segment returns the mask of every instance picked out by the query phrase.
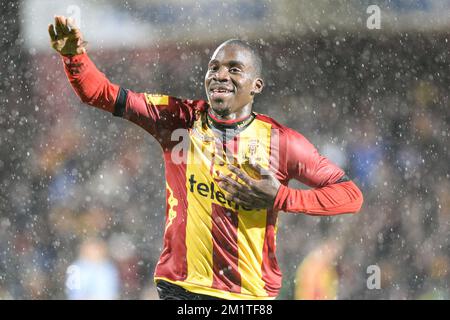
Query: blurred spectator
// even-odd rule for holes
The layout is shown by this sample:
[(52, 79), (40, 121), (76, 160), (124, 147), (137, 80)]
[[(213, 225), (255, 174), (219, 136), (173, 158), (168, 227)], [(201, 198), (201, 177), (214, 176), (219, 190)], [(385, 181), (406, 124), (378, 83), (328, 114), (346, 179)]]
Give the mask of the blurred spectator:
[(319, 246), (307, 255), (298, 267), (296, 278), (296, 282), (295, 299), (300, 300), (334, 300), (338, 298), (338, 294), (339, 280), (336, 268), (336, 257), (339, 253), (339, 244), (332, 241), (328, 241)]
[[(109, 245), (112, 257), (117, 264), (125, 297), (136, 299), (139, 295), (141, 283), (139, 277), (141, 266), (140, 260), (136, 252), (136, 247), (132, 239), (129, 235), (124, 233), (120, 234), (113, 234), (109, 240)], [(151, 278), (149, 274), (147, 278)], [(144, 270), (144, 275), (146, 271)]]
[(118, 299), (120, 296), (120, 287), (119, 274), (117, 268), (108, 256), (108, 252), (106, 243), (98, 239), (88, 239), (82, 243), (79, 252), (79, 257), (74, 263), (70, 265), (67, 271), (66, 290), (68, 299), (74, 300), (77, 299), (98, 299), (105, 300)]

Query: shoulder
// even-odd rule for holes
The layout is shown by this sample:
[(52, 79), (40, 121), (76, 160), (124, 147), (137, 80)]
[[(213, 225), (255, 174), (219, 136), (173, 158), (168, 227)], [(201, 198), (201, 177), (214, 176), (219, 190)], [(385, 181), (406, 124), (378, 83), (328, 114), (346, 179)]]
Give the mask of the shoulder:
[(207, 110), (208, 110), (209, 106), (208, 102), (204, 100), (181, 99), (178, 101), (188, 108), (191, 112), (191, 124), (192, 126), (193, 122), (199, 119), (204, 115), (205, 115)]
[(202, 111), (208, 109), (208, 102), (204, 100), (187, 99), (179, 97), (156, 93), (144, 93), (138, 95), (143, 95), (147, 104), (152, 105), (157, 107), (172, 106), (185, 107), (190, 109)]
[(209, 107), (209, 105), (207, 101), (203, 100), (184, 99), (180, 98), (174, 98), (176, 99), (181, 103), (187, 106), (188, 106), (194, 110), (201, 112), (205, 112)]
[(310, 143), (307, 138), (306, 138), (299, 132), (289, 127), (279, 123), (271, 117), (267, 115), (258, 113), (255, 112), (256, 115), (256, 119), (267, 123), (270, 124), (272, 129), (276, 129), (278, 131), (280, 139), (285, 139), (291, 142), (298, 143), (306, 144), (310, 144)]
[(197, 100), (157, 94), (144, 94), (147, 101), (147, 105), (153, 106), (155, 111), (159, 114), (160, 118), (164, 120), (168, 120), (173, 122), (174, 126), (170, 128), (181, 126), (184, 127), (190, 127), (194, 121), (200, 118), (205, 113), (209, 106), (207, 101), (203, 100)]

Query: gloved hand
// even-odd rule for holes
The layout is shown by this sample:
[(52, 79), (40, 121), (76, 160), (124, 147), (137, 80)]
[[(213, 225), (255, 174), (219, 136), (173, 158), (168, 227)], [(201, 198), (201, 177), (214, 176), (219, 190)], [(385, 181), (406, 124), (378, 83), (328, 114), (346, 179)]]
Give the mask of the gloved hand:
[(51, 46), (59, 53), (64, 56), (71, 56), (79, 54), (85, 53), (86, 51), (85, 47), (86, 43), (83, 39), (82, 33), (71, 18), (67, 18), (63, 16), (55, 16), (55, 24), (50, 24), (48, 28), (49, 33), (51, 42)]

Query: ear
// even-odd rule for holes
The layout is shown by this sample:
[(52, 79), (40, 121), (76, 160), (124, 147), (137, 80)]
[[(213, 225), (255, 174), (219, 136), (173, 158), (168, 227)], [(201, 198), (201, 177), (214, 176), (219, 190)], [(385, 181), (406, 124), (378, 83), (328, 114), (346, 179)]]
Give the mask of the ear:
[(256, 78), (254, 81), (253, 87), (253, 91), (256, 95), (256, 93), (261, 93), (263, 89), (264, 85), (264, 81), (260, 78)]

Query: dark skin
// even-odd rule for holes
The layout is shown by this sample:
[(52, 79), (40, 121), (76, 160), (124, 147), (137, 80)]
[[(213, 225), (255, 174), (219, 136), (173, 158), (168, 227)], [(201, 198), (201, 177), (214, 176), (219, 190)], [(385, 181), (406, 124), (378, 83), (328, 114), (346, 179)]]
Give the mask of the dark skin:
[(251, 168), (255, 171), (260, 173), (258, 178), (252, 178), (243, 170), (231, 165), (227, 167), (244, 183), (241, 183), (234, 178), (221, 174), (220, 175), (221, 180), (218, 186), (227, 192), (226, 199), (247, 207), (257, 209), (264, 209), (273, 207), (274, 202), (279, 188), (281, 184), (276, 178), (273, 173), (268, 170), (263, 168), (258, 163), (250, 163)]
[[(226, 42), (217, 48), (210, 60), (205, 78), (205, 87), (211, 108), (211, 113), (220, 120), (231, 120), (245, 118), (251, 114), (255, 95), (262, 91), (264, 84), (262, 79), (256, 75), (252, 54), (246, 49), (234, 44), (227, 44)], [(249, 164), (252, 170), (260, 173), (259, 179), (252, 178), (243, 170), (234, 166), (229, 166), (230, 171), (234, 173), (236, 177), (231, 177), (221, 174), (219, 187), (226, 191), (226, 198), (244, 206), (257, 209), (264, 209), (272, 207), (279, 188), (281, 184), (270, 171), (264, 169), (258, 164)], [(214, 89), (222, 89), (223, 92), (214, 92)]]
[[(221, 120), (232, 120), (245, 118), (251, 114), (255, 95), (261, 92), (264, 86), (263, 80), (256, 73), (252, 54), (247, 49), (235, 44), (229, 44), (225, 42), (216, 49), (208, 65), (208, 70), (205, 76), (205, 87), (210, 106), (212, 115)], [(248, 164), (253, 170), (260, 173), (258, 178), (252, 178), (243, 170), (234, 166), (229, 166), (230, 171), (236, 176), (232, 177), (221, 174), (219, 185), (226, 193), (227, 199), (250, 208), (263, 209), (272, 207), (280, 185), (273, 173), (256, 164)], [(82, 34), (72, 20), (62, 16), (55, 16), (55, 23), (49, 25), (48, 30), (52, 47), (61, 55), (70, 56), (86, 52)]]
[[(224, 43), (217, 48), (212, 57), (208, 65), (208, 70), (205, 76), (205, 90), (214, 116), (221, 120), (234, 120), (251, 115), (254, 96), (262, 91), (264, 84), (262, 79), (255, 76), (255, 70), (251, 53), (245, 49), (235, 44), (230, 44)], [(222, 89), (228, 92), (214, 92), (214, 89)]]
[(77, 26), (74, 23), (72, 19), (61, 16), (55, 16), (55, 23), (48, 26), (48, 30), (50, 38), (52, 48), (62, 55), (71, 56), (84, 53), (86, 50), (84, 46), (85, 44), (81, 33)]

